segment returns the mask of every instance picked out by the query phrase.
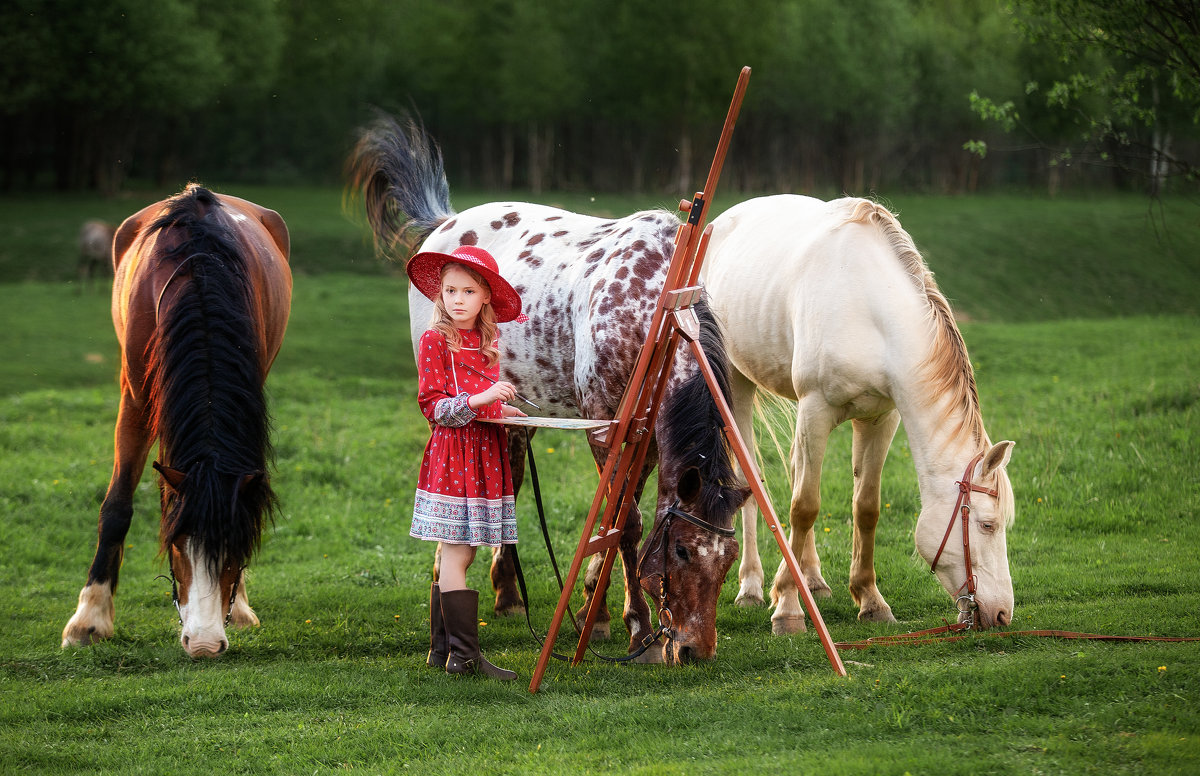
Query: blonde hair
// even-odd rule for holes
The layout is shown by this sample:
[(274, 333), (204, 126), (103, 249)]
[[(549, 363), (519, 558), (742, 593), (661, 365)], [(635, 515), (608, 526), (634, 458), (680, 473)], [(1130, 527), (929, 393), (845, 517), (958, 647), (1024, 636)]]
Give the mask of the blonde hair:
[[(467, 265), (449, 262), (442, 267), (439, 279), (439, 291), (433, 299), (434, 307), (429, 327), (443, 334), (452, 352), (459, 352), (463, 343), (460, 330), (456, 328), (445, 306), (440, 292), (441, 280), (449, 268), (454, 267), (464, 271), (491, 294), (490, 286), (480, 273)], [(495, 312), (491, 304), (487, 303), (482, 306), (476, 321), (476, 328), (480, 331), (481, 337), (480, 351), (489, 367), (494, 366), (499, 362), (499, 352), (495, 345), (498, 334), (498, 327)]]

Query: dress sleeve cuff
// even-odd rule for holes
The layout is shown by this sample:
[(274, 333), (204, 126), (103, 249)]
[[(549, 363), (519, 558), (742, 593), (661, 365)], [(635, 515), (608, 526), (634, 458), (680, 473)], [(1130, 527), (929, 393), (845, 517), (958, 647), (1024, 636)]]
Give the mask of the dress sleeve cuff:
[(468, 402), (470, 395), (464, 392), (454, 397), (440, 400), (436, 403), (434, 410), (434, 422), (440, 425), (450, 427), (462, 427), (477, 417), (477, 413), (469, 406)]

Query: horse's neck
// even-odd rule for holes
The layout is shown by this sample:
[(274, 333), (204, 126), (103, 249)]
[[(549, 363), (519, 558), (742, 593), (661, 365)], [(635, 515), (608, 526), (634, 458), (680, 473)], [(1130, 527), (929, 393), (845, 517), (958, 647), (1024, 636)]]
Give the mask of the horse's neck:
[(923, 500), (927, 502), (929, 489), (937, 482), (940, 489), (948, 477), (958, 478), (972, 457), (990, 445), (977, 412), (967, 408), (960, 402), (943, 396), (927, 406), (911, 401), (907, 407), (897, 404), (902, 416)]

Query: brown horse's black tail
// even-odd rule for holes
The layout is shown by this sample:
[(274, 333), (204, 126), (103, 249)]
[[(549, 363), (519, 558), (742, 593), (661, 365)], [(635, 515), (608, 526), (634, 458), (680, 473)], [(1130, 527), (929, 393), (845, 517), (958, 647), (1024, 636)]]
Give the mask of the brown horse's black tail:
[(174, 268), (166, 298), (162, 302), (156, 331), (147, 348), (152, 430), (159, 439), (165, 465), (184, 475), (178, 486), (165, 490), (162, 547), (165, 551), (178, 536), (189, 536), (200, 545), (215, 575), (221, 562), (247, 563), (258, 546), (264, 518), (272, 516), (277, 502), (266, 475), (271, 460), (270, 429), (259, 350), (260, 337), (251, 314), (251, 288), (247, 268), (234, 237), (215, 214), (222, 205), (209, 190), (193, 185), (171, 200), (168, 211), (152, 225), (151, 230), (173, 231), (179, 245), (161, 260)]
[(378, 253), (405, 260), (412, 248), (453, 215), (441, 151), (416, 119), (404, 115), (401, 120), (380, 111), (372, 123), (360, 130), (358, 140), (346, 164), (348, 201), (361, 195)]

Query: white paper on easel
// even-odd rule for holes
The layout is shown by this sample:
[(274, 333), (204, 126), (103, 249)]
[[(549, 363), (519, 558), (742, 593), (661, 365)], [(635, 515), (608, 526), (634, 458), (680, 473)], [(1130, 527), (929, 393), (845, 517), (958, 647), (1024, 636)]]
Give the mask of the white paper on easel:
[(476, 418), (480, 422), (519, 426), (568, 430), (588, 430), (607, 427), (611, 425), (614, 421), (573, 418), (559, 418), (528, 416), (515, 416), (503, 418)]

